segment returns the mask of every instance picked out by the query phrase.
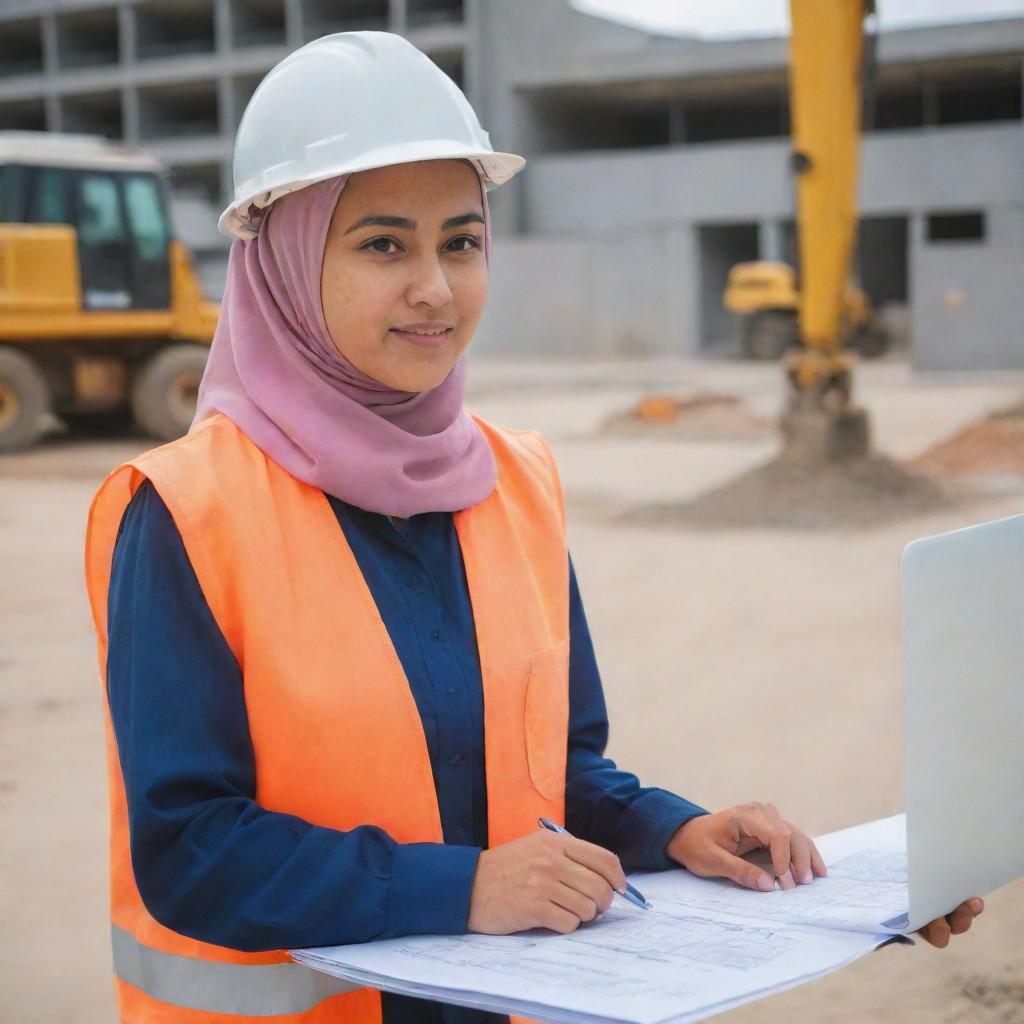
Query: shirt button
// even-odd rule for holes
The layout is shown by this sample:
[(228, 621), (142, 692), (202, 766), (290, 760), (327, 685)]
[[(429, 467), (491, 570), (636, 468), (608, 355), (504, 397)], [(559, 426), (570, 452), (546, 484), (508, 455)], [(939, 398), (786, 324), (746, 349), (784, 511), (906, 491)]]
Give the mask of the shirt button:
[(462, 765), (465, 759), (465, 755), (461, 753), (457, 753), (449, 759), (449, 765), (452, 767), (458, 767)]
[(440, 630), (434, 629), (431, 633), (431, 637), (435, 640), (439, 640), (441, 635)]
[(422, 588), (423, 582), (422, 578), (418, 575), (413, 575), (409, 581), (410, 585), (413, 589), (418, 590)]
[(447, 695), (448, 699), (452, 701), (456, 700), (458, 695), (458, 691), (455, 687), (451, 687), (447, 689)]

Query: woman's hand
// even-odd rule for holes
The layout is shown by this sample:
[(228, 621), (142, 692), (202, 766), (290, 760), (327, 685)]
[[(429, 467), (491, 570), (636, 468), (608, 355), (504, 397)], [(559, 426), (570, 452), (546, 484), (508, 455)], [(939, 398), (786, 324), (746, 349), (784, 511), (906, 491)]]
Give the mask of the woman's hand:
[(484, 851), (480, 855), (472, 889), (468, 923), (469, 931), (493, 934), (508, 934), (536, 927), (545, 927), (563, 934), (574, 931), (584, 921), (590, 921), (609, 908), (614, 890), (625, 891), (626, 879), (618, 857), (604, 848), (573, 837), (560, 835), (545, 829)]
[[(826, 876), (827, 870), (815, 844), (800, 830), (780, 817), (773, 804), (748, 803), (713, 814), (693, 818), (678, 829), (667, 846), (667, 854), (692, 873), (702, 877), (726, 877), (748, 888), (770, 891), (776, 887), (773, 876), (741, 858), (743, 854), (762, 847), (770, 850), (773, 873), (784, 890), (811, 882), (815, 876)], [(976, 897), (964, 902), (949, 914), (922, 927), (917, 934), (937, 948), (946, 948), (952, 935), (965, 933), (984, 908), (983, 900)]]
[(952, 912), (944, 917), (937, 919), (922, 927), (917, 933), (930, 944), (941, 949), (948, 945), (951, 935), (962, 934), (969, 930), (975, 918), (984, 911), (984, 903), (981, 898), (975, 897), (962, 903)]
[[(703, 877), (726, 877), (747, 888), (774, 891), (776, 877), (783, 889), (792, 889), (798, 884), (809, 884), (815, 876), (826, 876), (827, 869), (814, 843), (800, 830), (780, 817), (775, 805), (752, 802), (718, 812), (693, 818), (679, 828), (667, 845), (666, 853), (693, 874)], [(741, 858), (744, 854), (761, 847), (770, 849), (773, 875)]]

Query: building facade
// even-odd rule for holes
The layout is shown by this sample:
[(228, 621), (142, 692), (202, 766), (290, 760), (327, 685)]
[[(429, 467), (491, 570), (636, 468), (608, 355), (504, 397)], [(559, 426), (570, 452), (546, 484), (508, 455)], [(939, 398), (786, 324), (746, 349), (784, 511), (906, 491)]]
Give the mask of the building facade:
[[(682, 356), (729, 351), (737, 326), (720, 305), (726, 272), (737, 260), (794, 257), (794, 190), (789, 164), (786, 39), (710, 41), (652, 35), (579, 12), (562, 0), (66, 0), (7, 0), (0, 12), (0, 127), (94, 132), (146, 146), (170, 167), (180, 233), (199, 255), (210, 291), (216, 293), (227, 240), (216, 234), (215, 219), (231, 193), (230, 145), (245, 103), (266, 71), (295, 47), (326, 32), (373, 28), (402, 32), (466, 90), (496, 148), (527, 156), (525, 171), (490, 195), (496, 235), (491, 292), (476, 344), (481, 352), (531, 356)], [(905, 325), (915, 366), (928, 370), (1024, 369), (1024, 18), (885, 32), (882, 0), (879, 67), (871, 120), (863, 139), (857, 275), (891, 324)]]

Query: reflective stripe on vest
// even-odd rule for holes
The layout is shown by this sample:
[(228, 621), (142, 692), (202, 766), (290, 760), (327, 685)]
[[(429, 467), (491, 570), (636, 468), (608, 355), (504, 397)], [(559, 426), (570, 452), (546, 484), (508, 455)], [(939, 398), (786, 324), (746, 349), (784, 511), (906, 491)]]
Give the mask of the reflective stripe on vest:
[(303, 1013), (328, 997), (357, 990), (361, 986), (294, 963), (259, 965), (232, 964), (170, 954), (141, 944), (125, 930), (112, 925), (113, 971), (119, 978), (157, 1000), (171, 1005), (214, 1013), (230, 1013), (248, 1016), (271, 1016)]

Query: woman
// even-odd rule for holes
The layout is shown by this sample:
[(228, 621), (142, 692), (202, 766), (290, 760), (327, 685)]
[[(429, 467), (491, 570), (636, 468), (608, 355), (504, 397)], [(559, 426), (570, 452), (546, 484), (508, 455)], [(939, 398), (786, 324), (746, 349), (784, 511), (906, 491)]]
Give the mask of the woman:
[[(606, 910), (629, 870), (675, 867), (765, 890), (808, 883), (826, 870), (812, 842), (768, 805), (750, 804), (713, 814), (663, 790), (646, 788), (603, 756), (608, 728), (598, 671), (566, 544), (561, 490), (551, 452), (538, 434), (497, 428), (463, 409), (465, 359), (486, 299), (490, 243), (486, 186), (511, 177), (524, 161), (493, 151), (455, 84), (400, 36), (359, 31), (326, 37), (292, 54), (260, 84), (240, 127), (235, 160), (238, 198), (220, 222), (234, 236), (224, 302), (190, 435), (135, 458), (105, 480), (90, 510), (86, 570), (108, 694), (114, 966), (124, 1024), (225, 1024), (249, 1018), (282, 1022), (496, 1021), (506, 1018), (357, 988), (291, 963), (281, 950), (421, 933), (506, 933), (539, 926), (567, 933)], [(297, 101), (312, 80), (321, 93), (317, 125)], [(739, 856), (761, 845), (771, 850), (770, 873)], [(965, 905), (941, 928), (965, 931), (976, 911)], [(537, 829), (540, 815), (565, 822), (574, 838)]]

